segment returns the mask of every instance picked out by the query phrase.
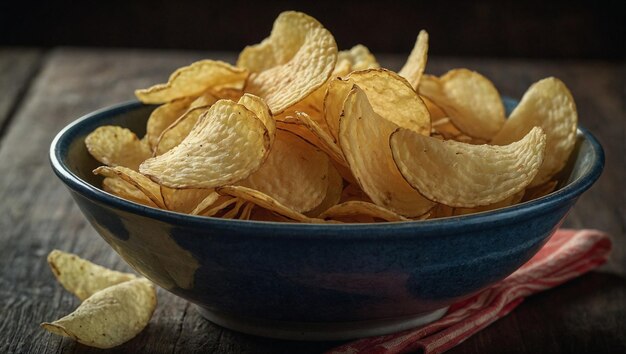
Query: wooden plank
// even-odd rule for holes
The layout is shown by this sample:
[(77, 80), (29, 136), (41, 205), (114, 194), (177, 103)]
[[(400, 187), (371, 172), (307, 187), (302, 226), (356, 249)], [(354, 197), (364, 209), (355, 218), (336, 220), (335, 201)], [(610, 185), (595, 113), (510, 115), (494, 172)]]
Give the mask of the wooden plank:
[(29, 86), (31, 80), (35, 75), (39, 68), (42, 56), (44, 51), (36, 49), (14, 48), (0, 48), (0, 91), (3, 95), (0, 95), (0, 140), (6, 130), (12, 115), (19, 105), (27, 87)]
[[(173, 69), (205, 56), (200, 53), (183, 53), (155, 51), (104, 51), (61, 49), (50, 54), (39, 74), (15, 113), (15, 118), (0, 144), (0, 201), (0, 329), (4, 340), (0, 342), (0, 352), (94, 352), (98, 351), (51, 335), (39, 329), (37, 323), (56, 318), (73, 310), (79, 303), (55, 282), (46, 265), (45, 256), (53, 247), (70, 251), (101, 264), (121, 270), (129, 269), (86, 222), (48, 166), (47, 148), (54, 134), (72, 119), (100, 107), (132, 98), (133, 89), (165, 80)], [(532, 82), (549, 75), (561, 77), (571, 88), (577, 101), (582, 123), (601, 139), (607, 151), (607, 170), (596, 186), (582, 198), (568, 220), (568, 224), (579, 227), (595, 227), (612, 232), (615, 237), (615, 254), (605, 273), (593, 273), (556, 289), (530, 298), (510, 315), (482, 331), (451, 351), (477, 353), (517, 352), (526, 353), (535, 351), (568, 352), (592, 348), (607, 351), (624, 347), (624, 315), (625, 311), (623, 189), (619, 187), (624, 178), (623, 151), (623, 122), (620, 131), (619, 124), (624, 116), (623, 97), (618, 94), (623, 86), (623, 66), (603, 63), (555, 63), (434, 58), (429, 64), (429, 71), (439, 73), (456, 66), (467, 66), (483, 72), (492, 79), (504, 94), (519, 97)], [(116, 349), (123, 352), (288, 353), (318, 353), (339, 344), (335, 342), (289, 342), (254, 337), (223, 329), (202, 319), (194, 306), (159, 289), (159, 305), (148, 328), (135, 339)], [(402, 63), (402, 57), (382, 57), (386, 66), (399, 67)], [(217, 56), (231, 61), (235, 57), (222, 54)]]

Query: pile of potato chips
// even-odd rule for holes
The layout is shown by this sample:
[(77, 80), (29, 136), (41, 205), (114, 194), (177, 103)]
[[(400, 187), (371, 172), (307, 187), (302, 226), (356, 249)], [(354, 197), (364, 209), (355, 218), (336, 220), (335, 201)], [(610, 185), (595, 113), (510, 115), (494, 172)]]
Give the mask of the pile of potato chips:
[(55, 250), (48, 255), (48, 262), (55, 276), (64, 288), (75, 295), (82, 303), (74, 312), (62, 318), (50, 323), (41, 323), (43, 328), (55, 334), (71, 338), (85, 345), (101, 348), (110, 348), (121, 344), (133, 338), (145, 328), (150, 320), (157, 304), (156, 290), (150, 281), (144, 278), (139, 278), (132, 274), (113, 271), (80, 258), (75, 255)]
[(326, 222), (367, 222), (419, 220), (491, 210), (547, 194), (556, 188), (555, 175), (565, 166), (576, 140), (577, 114), (573, 98), (564, 84), (556, 78), (546, 78), (532, 85), (507, 120), (500, 95), (492, 83), (479, 73), (459, 68), (438, 77), (424, 74), (427, 58), (428, 34), (422, 30), (405, 65), (398, 73), (380, 67), (373, 54), (363, 44), (340, 52), (331, 33), (312, 17), (298, 12), (284, 12), (275, 20), (271, 34), (260, 43), (244, 48), (234, 66), (220, 61), (203, 60), (176, 70), (166, 83), (135, 91), (143, 103), (160, 104), (147, 121), (147, 135), (141, 139), (123, 127), (102, 126), (85, 138), (88, 151), (104, 165), (93, 172), (104, 176), (103, 189), (133, 202), (177, 212), (234, 219), (317, 223)]

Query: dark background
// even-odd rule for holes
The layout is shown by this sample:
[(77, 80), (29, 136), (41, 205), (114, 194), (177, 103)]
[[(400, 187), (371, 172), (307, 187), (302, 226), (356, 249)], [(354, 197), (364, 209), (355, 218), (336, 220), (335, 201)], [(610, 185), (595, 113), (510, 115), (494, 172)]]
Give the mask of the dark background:
[(269, 34), (273, 20), (281, 11), (291, 9), (303, 11), (317, 18), (334, 34), (341, 49), (360, 43), (367, 45), (373, 52), (406, 53), (411, 49), (418, 31), (423, 28), (429, 31), (431, 42), (430, 53), (436, 55), (576, 59), (600, 59), (623, 60), (625, 51), (623, 1), (502, 1), (490, 0), (468, 1), (325, 1), (213, 1), (201, 0), (163, 1), (133, 0), (67, 1), (21, 1), (9, 0), (0, 3), (0, 46), (71, 46), (165, 48), (238, 51), (247, 44), (256, 43)]

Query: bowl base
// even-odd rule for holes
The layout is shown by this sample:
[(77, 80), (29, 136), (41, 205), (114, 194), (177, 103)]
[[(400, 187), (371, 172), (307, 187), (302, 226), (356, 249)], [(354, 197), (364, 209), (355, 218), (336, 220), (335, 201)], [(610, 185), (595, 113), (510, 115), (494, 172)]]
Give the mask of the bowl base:
[(248, 334), (264, 337), (288, 340), (317, 341), (347, 340), (372, 336), (385, 335), (421, 326), (440, 319), (447, 312), (448, 306), (434, 311), (413, 316), (389, 319), (332, 323), (313, 322), (315, 323), (266, 320), (246, 318), (217, 312), (198, 306), (201, 315), (213, 323), (232, 330)]

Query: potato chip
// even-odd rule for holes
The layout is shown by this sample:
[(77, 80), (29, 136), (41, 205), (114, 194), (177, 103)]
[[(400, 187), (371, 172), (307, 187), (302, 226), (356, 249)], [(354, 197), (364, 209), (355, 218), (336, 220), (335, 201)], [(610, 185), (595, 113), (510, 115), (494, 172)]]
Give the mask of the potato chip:
[(570, 92), (563, 82), (558, 79), (551, 77), (535, 82), (526, 92), (502, 128), (491, 140), (491, 144), (502, 145), (518, 140), (534, 127), (538, 126), (542, 128), (546, 135), (546, 156), (538, 174), (531, 183), (530, 187), (539, 185), (548, 181), (565, 166), (575, 145), (578, 118), (575, 104)]
[(89, 134), (85, 139), (85, 144), (90, 154), (98, 161), (108, 166), (123, 166), (137, 171), (139, 166), (143, 161), (151, 156), (150, 147), (143, 141), (138, 139), (136, 135), (128, 129), (117, 126), (101, 126)]
[(146, 126), (146, 136), (150, 145), (151, 150), (154, 151), (157, 145), (161, 133), (186, 112), (193, 99), (188, 97), (184, 97), (162, 105), (158, 107), (151, 113)]
[[(430, 116), (427, 108), (421, 99), (406, 80), (395, 73), (385, 69), (372, 69), (368, 70), (352, 72), (345, 80), (336, 79), (332, 81), (346, 81), (353, 84), (357, 84), (365, 93), (375, 113), (398, 126), (426, 135), (430, 134), (431, 127)], [(342, 111), (337, 106), (344, 103), (343, 93), (347, 96), (346, 85), (332, 82), (329, 86), (326, 104), (335, 106), (334, 108), (329, 106), (325, 107), (326, 119), (330, 129), (338, 128), (339, 117), (337, 113)], [(331, 92), (335, 89), (339, 92)]]
[(47, 260), (50, 267), (58, 282), (68, 291), (75, 295), (82, 301), (101, 290), (114, 285), (138, 278), (130, 273), (123, 273), (108, 269), (90, 262), (75, 255), (58, 250), (54, 250), (48, 254)]
[(497, 90), (490, 80), (476, 72), (465, 69), (455, 69), (448, 72), (440, 78), (428, 75), (422, 76), (419, 87), (419, 94), (428, 98), (445, 111), (456, 127), (469, 136), (486, 140), (490, 139), (501, 129), (505, 120), (503, 103)]
[(429, 218), (434, 219), (434, 218), (438, 218), (449, 217), (454, 215), (454, 208), (443, 204), (438, 203), (435, 207), (431, 209)]
[(92, 172), (95, 174), (102, 175), (106, 177), (111, 177), (116, 176), (131, 184), (141, 191), (147, 197), (158, 207), (164, 209), (166, 208), (161, 194), (160, 186), (145, 176), (133, 170), (121, 166), (113, 167), (102, 166), (97, 168)]
[(205, 199), (210, 195), (214, 195), (216, 200), (219, 195), (212, 189), (176, 189), (160, 186), (161, 194), (163, 198), (164, 204), (167, 210), (184, 213), (190, 213)]
[(286, 109), (301, 101), (325, 83), (333, 71), (337, 58), (337, 47), (333, 36), (316, 20), (302, 13), (290, 11), (281, 13), (275, 23), (270, 37), (262, 42), (258, 47), (247, 47), (242, 53), (237, 65), (248, 66), (248, 60), (242, 59), (248, 56), (247, 52), (254, 50), (248, 48), (261, 48), (263, 59), (267, 56), (267, 48), (271, 45), (274, 59), (253, 68), (254, 73), (250, 75), (246, 83), (245, 91), (253, 93), (265, 99), (273, 114), (277, 115)]
[(164, 130), (158, 138), (156, 146), (154, 150), (154, 156), (159, 156), (179, 145), (189, 134), (202, 114), (204, 113), (210, 108), (211, 104), (207, 104), (193, 107), (191, 107), (181, 116), (174, 122)]
[(359, 201), (372, 202), (368, 195), (363, 191), (356, 181), (355, 183), (350, 183), (343, 189), (340, 200), (341, 203), (349, 201)]
[(387, 221), (409, 221), (410, 219), (404, 217), (390, 210), (372, 203), (361, 201), (349, 201), (333, 206), (318, 216), (321, 218), (326, 219), (334, 219), (340, 217), (362, 215), (369, 216)]
[(224, 186), (216, 189), (218, 193), (235, 197), (248, 201), (252, 203), (293, 220), (302, 222), (313, 223), (324, 223), (325, 221), (321, 219), (307, 217), (307, 216), (296, 211), (282, 204), (278, 201), (270, 196), (259, 191), (243, 186)]
[[(364, 91), (355, 85), (345, 100), (343, 115), (340, 120), (339, 143), (352, 171), (362, 189), (372, 200), (376, 204), (384, 207), (404, 216), (418, 216), (427, 212), (435, 204), (425, 198), (405, 181), (393, 160), (389, 144), (389, 136), (398, 126), (378, 115), (372, 108)], [(394, 110), (400, 107), (389, 107)], [(385, 113), (391, 115), (394, 111)]]
[(248, 202), (247, 202), (242, 209), (241, 213), (238, 218), (240, 220), (249, 220), (253, 209), (254, 209), (255, 205), (255, 204)]
[(116, 175), (104, 178), (102, 184), (103, 189), (107, 192), (115, 195), (121, 198), (137, 203), (152, 207), (157, 207), (157, 205), (153, 202), (139, 189)]
[(470, 208), (453, 208), (453, 215), (466, 215), (471, 214), (498, 209), (510, 206), (519, 203), (524, 195), (524, 189), (498, 202), (491, 204)]
[(418, 90), (420, 80), (425, 69), (427, 61), (428, 43), (429, 36), (425, 30), (421, 30), (418, 35), (413, 49), (410, 54), (406, 62), (402, 68), (398, 73), (401, 76), (407, 79), (407, 80), (415, 90)]
[(337, 170), (329, 160), (328, 167), (328, 185), (324, 199), (322, 201), (316, 208), (304, 213), (306, 216), (313, 217), (317, 217), (321, 213), (331, 207), (335, 205), (339, 202), (342, 195), (343, 187), (343, 178)]
[(270, 146), (272, 145), (276, 134), (276, 123), (273, 116), (266, 103), (260, 98), (256, 96), (246, 93), (239, 99), (238, 103), (242, 105), (255, 114), (261, 121), (265, 126), (268, 132)]
[(180, 98), (197, 96), (210, 89), (215, 89), (229, 87), (239, 88), (243, 86), (248, 76), (248, 70), (239, 67), (235, 67), (225, 62), (212, 60), (201, 60), (188, 66), (177, 69), (170, 77), (167, 83), (163, 84), (158, 84), (146, 89), (135, 90), (135, 94), (140, 101), (146, 103), (158, 104), (172, 101)]
[(540, 128), (534, 128), (523, 139), (505, 146), (481, 145), (473, 145), (452, 141), (444, 141), (420, 135), (405, 129), (399, 129), (392, 134), (389, 141), (394, 159), (400, 171), (409, 183), (430, 200), (456, 207), (474, 207), (496, 203), (524, 189), (536, 175), (542, 162), (545, 148), (545, 135)]
[(203, 188), (207, 189), (234, 183), (245, 178), (258, 169), (266, 158), (269, 151), (269, 135), (266, 127), (257, 116), (242, 105), (226, 100), (220, 100), (201, 116), (192, 130), (179, 145), (160, 156), (148, 159), (141, 164), (140, 171), (158, 183), (171, 188)]
[(319, 125), (304, 112), (295, 112), (295, 116), (286, 117), (283, 121), (276, 123), (282, 129), (291, 132), (312, 144), (313, 145), (323, 151), (336, 162), (342, 165), (347, 165), (341, 149), (336, 143), (333, 137), (329, 134)]
[(226, 211), (226, 212), (219, 216), (220, 217), (226, 219), (232, 219), (236, 218), (244, 204), (246, 204), (246, 200), (238, 199), (231, 209)]
[(239, 201), (237, 200), (239, 199), (228, 196), (222, 196), (218, 194), (217, 198), (216, 196), (210, 195), (201, 202), (191, 213), (192, 215), (213, 216), (224, 210)]
[(334, 78), (329, 81), (323, 103), (324, 115), (328, 128), (335, 141), (338, 142), (339, 132), (339, 121), (342, 111), (344, 102), (350, 91), (353, 85), (348, 79)]
[(432, 124), (436, 123), (435, 122), (444, 118), (447, 118), (447, 115), (443, 109), (435, 104), (433, 101), (424, 96), (420, 96), (421, 100), (422, 99), (426, 106), (430, 114)]
[(356, 71), (370, 69), (379, 68), (380, 66), (373, 54), (369, 50), (367, 47), (361, 44), (357, 44), (348, 50), (343, 50), (338, 52), (337, 64), (332, 74), (333, 77), (349, 75), (352, 71)]
[(82, 344), (103, 349), (115, 347), (133, 338), (146, 327), (154, 311), (157, 301), (155, 287), (146, 279), (134, 279), (111, 286), (97, 292), (89, 297), (72, 313), (51, 323), (42, 323), (41, 327), (55, 334), (72, 338)]
[(295, 223), (296, 221), (283, 216), (261, 207), (257, 207), (252, 210), (250, 217), (250, 220), (258, 221), (281, 222), (291, 223)]
[(287, 131), (277, 130), (275, 140), (271, 150), (266, 160), (257, 171), (237, 184), (254, 189), (268, 195), (287, 207), (298, 212), (303, 212), (311, 210), (318, 206), (325, 197), (328, 186), (328, 158), (325, 154), (297, 136)]

